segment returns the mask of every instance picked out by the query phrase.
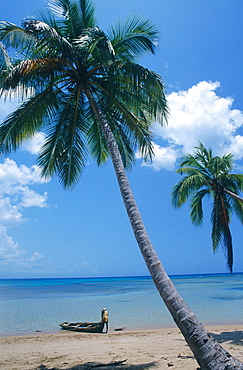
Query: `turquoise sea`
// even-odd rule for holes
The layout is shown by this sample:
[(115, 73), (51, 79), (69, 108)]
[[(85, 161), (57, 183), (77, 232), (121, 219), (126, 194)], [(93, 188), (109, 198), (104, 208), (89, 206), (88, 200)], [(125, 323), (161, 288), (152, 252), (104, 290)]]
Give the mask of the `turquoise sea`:
[[(59, 323), (66, 321), (99, 321), (102, 308), (106, 307), (109, 312), (110, 326), (111, 330), (117, 327), (126, 327), (130, 329), (174, 326), (173, 321), (157, 291), (150, 277), (112, 277), (107, 278), (69, 278), (27, 279), (0, 279), (0, 333), (26, 333), (36, 331), (54, 331), (59, 330)], [(182, 296), (201, 322), (205, 325), (211, 324), (230, 323), (243, 324), (243, 274), (221, 274), (219, 275), (206, 275), (172, 276), (172, 280)]]

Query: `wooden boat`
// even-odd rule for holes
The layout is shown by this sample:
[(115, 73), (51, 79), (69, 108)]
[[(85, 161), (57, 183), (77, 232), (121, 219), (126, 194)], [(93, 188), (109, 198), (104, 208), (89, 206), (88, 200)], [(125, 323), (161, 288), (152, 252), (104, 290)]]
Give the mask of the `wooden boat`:
[(83, 332), (94, 333), (101, 333), (103, 329), (103, 323), (101, 322), (93, 323), (95, 322), (64, 322), (58, 325), (63, 329), (73, 331)]

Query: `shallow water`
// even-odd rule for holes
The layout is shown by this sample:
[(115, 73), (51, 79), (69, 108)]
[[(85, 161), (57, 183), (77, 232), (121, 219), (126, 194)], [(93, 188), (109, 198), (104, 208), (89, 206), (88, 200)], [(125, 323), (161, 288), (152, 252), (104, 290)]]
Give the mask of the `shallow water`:
[[(109, 312), (110, 327), (146, 328), (169, 326), (174, 326), (173, 321), (158, 293), (150, 277), (118, 277), (114, 278), (32, 279), (0, 279), (0, 333), (10, 333), (41, 330), (46, 331), (59, 330), (58, 324), (64, 321), (99, 321), (101, 309), (106, 306)], [(193, 311), (204, 325), (219, 323), (243, 323), (243, 274), (226, 275), (174, 276), (172, 280), (182, 296)]]

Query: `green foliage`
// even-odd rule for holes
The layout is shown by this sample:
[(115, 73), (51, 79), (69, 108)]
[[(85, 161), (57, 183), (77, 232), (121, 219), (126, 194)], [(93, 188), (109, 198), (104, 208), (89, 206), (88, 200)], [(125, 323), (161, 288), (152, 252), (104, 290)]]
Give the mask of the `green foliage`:
[(193, 224), (197, 226), (202, 224), (203, 218), (203, 211), (202, 202), (205, 196), (209, 196), (213, 199), (213, 203), (211, 215), (212, 232), (211, 234), (213, 250), (216, 251), (221, 243), (226, 255), (228, 268), (232, 273), (233, 259), (232, 239), (229, 227), (232, 213), (235, 213), (242, 224), (243, 222), (243, 199), (234, 195), (238, 195), (243, 189), (243, 174), (229, 174), (233, 167), (233, 154), (226, 154), (221, 157), (212, 155), (212, 151), (205, 148), (200, 142), (194, 155), (188, 154), (183, 157), (177, 172), (184, 176), (182, 180), (177, 183), (173, 188), (171, 197), (172, 203), (175, 208), (179, 208), (190, 198), (190, 215)]
[[(0, 22), (0, 64), (2, 72), (1, 85), (1, 96), (6, 99), (15, 97), (23, 101), (20, 106), (3, 121), (0, 127), (0, 144), (2, 153), (7, 154), (16, 149), (23, 141), (32, 137), (36, 131), (42, 130), (47, 136), (37, 161), (41, 168), (43, 176), (52, 176), (56, 173), (64, 187), (73, 187), (86, 165), (88, 155), (92, 156), (99, 166), (108, 160), (110, 154), (107, 143), (101, 128), (99, 110), (112, 132), (118, 146), (125, 168), (130, 168), (135, 159), (135, 153), (138, 149), (146, 161), (153, 157), (151, 124), (155, 120), (162, 124), (166, 121), (167, 109), (164, 84), (160, 76), (136, 63), (135, 58), (145, 52), (153, 52), (157, 43), (158, 29), (148, 21), (137, 17), (130, 17), (124, 22), (120, 22), (106, 33), (98, 27), (93, 4), (91, 0), (49, 0), (47, 11), (39, 13), (38, 17), (25, 19), (20, 27), (5, 21)], [(8, 57), (7, 52), (8, 47), (16, 51), (17, 59)]]
[(108, 32), (109, 38), (111, 41), (114, 48), (116, 54), (124, 60), (127, 61), (132, 61), (138, 56), (146, 51), (154, 53), (156, 46), (157, 46), (158, 30), (150, 21), (142, 19), (137, 16), (131, 17), (130, 15), (124, 22), (120, 21), (118, 23), (115, 27), (111, 26)]

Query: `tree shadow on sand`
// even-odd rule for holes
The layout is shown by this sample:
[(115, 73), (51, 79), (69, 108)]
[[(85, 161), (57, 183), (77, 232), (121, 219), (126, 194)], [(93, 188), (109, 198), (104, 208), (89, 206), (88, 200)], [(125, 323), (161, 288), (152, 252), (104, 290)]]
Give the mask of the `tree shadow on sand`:
[(239, 345), (243, 346), (243, 331), (237, 330), (234, 331), (217, 333), (210, 333), (213, 337), (218, 343), (228, 342), (233, 345)]
[[(105, 369), (113, 370), (124, 369), (137, 370), (150, 369), (154, 367), (158, 364), (157, 362), (153, 362), (144, 364), (134, 365), (129, 365), (125, 364), (126, 360), (121, 361), (113, 362), (112, 362), (105, 364), (104, 363), (90, 362), (81, 365), (77, 365), (70, 367), (69, 367), (64, 370), (95, 370), (96, 368), (100, 370)], [(53, 367), (49, 368), (44, 365), (40, 365), (39, 367), (34, 370), (60, 370), (60, 368), (58, 367)]]

